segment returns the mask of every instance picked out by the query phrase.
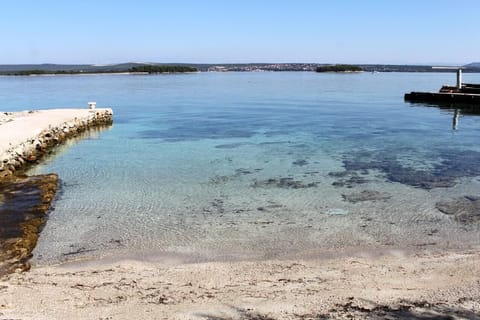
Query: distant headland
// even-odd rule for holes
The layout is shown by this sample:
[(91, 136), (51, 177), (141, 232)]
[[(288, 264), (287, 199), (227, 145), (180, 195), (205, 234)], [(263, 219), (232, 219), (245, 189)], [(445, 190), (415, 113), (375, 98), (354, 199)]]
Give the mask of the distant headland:
[[(0, 75), (24, 76), (29, 75), (62, 75), (85, 74), (113, 74), (117, 73), (148, 74), (175, 73), (200, 72), (248, 72), (271, 71), (289, 71), (332, 72), (354, 72), (358, 71), (373, 72), (450, 72), (452, 70), (431, 68), (434, 65), (398, 65), (376, 64), (332, 64), (310, 63), (251, 63), (229, 64), (198, 64), (176, 63), (122, 63), (118, 64), (101, 65), (87, 64), (34, 64), (0, 65)], [(464, 72), (480, 72), (480, 63), (476, 62), (461, 66)]]
[(191, 66), (185, 65), (155, 64), (125, 63), (120, 64), (108, 65), (62, 65), (58, 64), (18, 65), (0, 65), (0, 75), (24, 76), (29, 75), (63, 75), (86, 74), (102, 74), (125, 73), (160, 74), (158, 73), (177, 73), (198, 72), (197, 68)]

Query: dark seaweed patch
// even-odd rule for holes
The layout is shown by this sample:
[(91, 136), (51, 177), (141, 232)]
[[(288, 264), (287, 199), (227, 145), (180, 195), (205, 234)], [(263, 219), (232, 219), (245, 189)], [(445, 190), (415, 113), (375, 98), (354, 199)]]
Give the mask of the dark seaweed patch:
[(329, 176), (341, 178), (331, 184), (334, 186), (337, 187), (344, 187), (351, 188), (356, 185), (368, 183), (370, 181), (362, 177), (356, 172), (351, 170), (347, 170), (343, 172), (331, 172), (330, 171)]
[(347, 159), (343, 161), (346, 172), (370, 170), (377, 170), (385, 174), (385, 177), (390, 181), (425, 189), (429, 189), (443, 187), (453, 187), (456, 183), (456, 179), (463, 177), (472, 177), (480, 175), (480, 152), (474, 151), (467, 151), (449, 150), (432, 156), (437, 162), (431, 165), (429, 169), (418, 169), (404, 165), (398, 160), (393, 151), (390, 153), (371, 153), (367, 156), (365, 153), (352, 155)]
[(436, 208), (440, 211), (448, 215), (453, 216), (455, 220), (462, 223), (469, 224), (473, 223), (480, 222), (480, 197), (474, 196), (467, 196), (459, 198), (448, 201), (441, 201), (436, 203)]
[(258, 144), (262, 146), (275, 145), (286, 144), (290, 142), (286, 141), (268, 141), (266, 142), (262, 142)]
[(54, 198), (58, 184), (58, 177), (54, 174), (26, 177), (28, 176), (20, 176), (10, 179), (5, 179), (0, 182), (0, 228), (0, 277), (15, 270), (27, 270), (31, 267), (28, 261), (31, 257), (31, 253), (35, 246), (41, 229), (45, 222), (51, 203)]
[(347, 194), (342, 194), (343, 199), (346, 201), (353, 203), (361, 202), (366, 201), (371, 201), (386, 200), (390, 198), (391, 196), (386, 193), (373, 190), (363, 190), (365, 191), (355, 193)]
[[(425, 301), (416, 301), (400, 300), (398, 304), (394, 305), (383, 305), (370, 301), (362, 299), (359, 304), (354, 297), (349, 297), (347, 302), (343, 304), (336, 304), (334, 308), (330, 309), (328, 314), (308, 315), (308, 319), (373, 319), (377, 320), (384, 319), (394, 319), (399, 320), (403, 319), (420, 320), (430, 320), (434, 319), (439, 320), (466, 319), (479, 319), (479, 313), (475, 310), (466, 309), (459, 306), (449, 306), (443, 303), (437, 303)], [(362, 305), (366, 302), (368, 303), (368, 307)], [(463, 301), (458, 300), (459, 304)], [(459, 298), (463, 300), (468, 298)]]
[(258, 172), (264, 170), (259, 168), (255, 169), (250, 169), (240, 168), (235, 170), (235, 176), (245, 175), (252, 174), (256, 172)]
[(216, 145), (215, 148), (220, 149), (232, 149), (240, 147), (248, 144), (249, 143), (241, 142), (237, 142), (239, 143), (234, 143), (224, 144)]
[(265, 180), (260, 181), (256, 181), (255, 180), (251, 187), (269, 187), (288, 188), (295, 189), (306, 188), (317, 187), (318, 183), (315, 182), (307, 183), (288, 177), (283, 177), (285, 178), (273, 178)]
[(300, 159), (295, 161), (294, 162), (293, 160), (292, 165), (299, 166), (304, 166), (308, 164), (308, 161), (304, 160), (305, 159)]
[(307, 144), (295, 144), (290, 146), (291, 148), (304, 149), (308, 148), (310, 146)]
[(238, 168), (233, 175), (215, 175), (214, 177), (210, 178), (209, 183), (217, 185), (226, 183), (230, 181), (234, 180), (244, 175), (248, 175), (256, 173), (261, 171), (264, 170), (260, 168), (250, 169), (242, 168)]

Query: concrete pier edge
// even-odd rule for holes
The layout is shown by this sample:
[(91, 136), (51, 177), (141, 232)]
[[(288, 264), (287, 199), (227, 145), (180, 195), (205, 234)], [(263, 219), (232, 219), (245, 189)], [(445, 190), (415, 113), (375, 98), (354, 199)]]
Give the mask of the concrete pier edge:
[(39, 135), (32, 137), (25, 141), (19, 144), (10, 146), (4, 153), (0, 155), (0, 180), (5, 179), (15, 174), (16, 171), (24, 169), (28, 166), (34, 164), (43, 156), (56, 146), (60, 144), (70, 137), (76, 136), (80, 133), (92, 128), (105, 125), (109, 125), (113, 123), (113, 112), (111, 108), (104, 108), (100, 109), (94, 109), (90, 111), (87, 117), (75, 118), (56, 126), (50, 126), (42, 130)]

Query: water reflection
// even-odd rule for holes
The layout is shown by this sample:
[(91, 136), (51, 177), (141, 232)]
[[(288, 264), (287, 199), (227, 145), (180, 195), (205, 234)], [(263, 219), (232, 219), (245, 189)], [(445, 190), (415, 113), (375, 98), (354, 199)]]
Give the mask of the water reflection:
[(460, 113), (458, 109), (455, 109), (452, 123), (452, 128), (453, 130), (457, 130), (458, 128), (458, 123), (459, 113)]
[(480, 115), (480, 105), (473, 105), (455, 104), (451, 104), (445, 103), (447, 104), (435, 103), (408, 103), (412, 107), (435, 107), (448, 112), (453, 112), (452, 125), (452, 130), (458, 130), (459, 122), (460, 115), (476, 116)]

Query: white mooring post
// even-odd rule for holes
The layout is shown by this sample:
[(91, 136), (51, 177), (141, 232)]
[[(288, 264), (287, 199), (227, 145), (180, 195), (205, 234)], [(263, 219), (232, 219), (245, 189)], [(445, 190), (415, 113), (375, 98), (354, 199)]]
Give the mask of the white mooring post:
[(457, 89), (461, 89), (462, 87), (462, 69), (460, 68), (458, 69), (457, 70)]
[(88, 102), (88, 105), (89, 109), (93, 109), (92, 110), (96, 108), (96, 102)]

